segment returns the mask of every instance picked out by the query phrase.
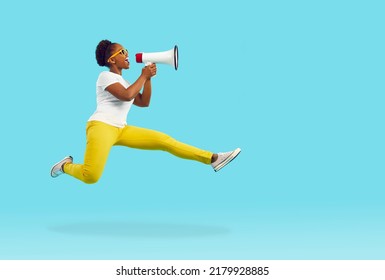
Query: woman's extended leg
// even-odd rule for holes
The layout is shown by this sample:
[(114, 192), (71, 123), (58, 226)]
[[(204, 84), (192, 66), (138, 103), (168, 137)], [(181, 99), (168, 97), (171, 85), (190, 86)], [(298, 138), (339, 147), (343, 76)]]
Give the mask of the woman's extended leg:
[(195, 147), (178, 141), (174, 139), (166, 134), (153, 130), (138, 127), (134, 126), (125, 126), (122, 130), (116, 145), (121, 145), (133, 148), (151, 150), (161, 150), (166, 151), (172, 154), (181, 158), (193, 160), (201, 162), (205, 164), (210, 164), (213, 153), (208, 151), (203, 150)]

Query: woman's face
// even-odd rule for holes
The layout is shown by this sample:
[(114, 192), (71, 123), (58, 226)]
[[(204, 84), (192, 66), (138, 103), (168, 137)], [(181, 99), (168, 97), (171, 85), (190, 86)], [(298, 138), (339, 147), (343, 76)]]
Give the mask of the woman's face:
[(115, 44), (112, 49), (112, 55), (110, 59), (110, 64), (112, 64), (119, 68), (120, 69), (129, 69), (130, 64), (129, 61), (128, 51), (121, 45), (119, 44)]

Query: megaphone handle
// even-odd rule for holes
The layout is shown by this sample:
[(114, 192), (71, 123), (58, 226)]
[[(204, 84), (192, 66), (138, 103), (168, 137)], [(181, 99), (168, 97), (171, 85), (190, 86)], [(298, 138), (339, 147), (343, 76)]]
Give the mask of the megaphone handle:
[[(146, 61), (145, 66), (148, 66), (154, 63), (151, 62), (147, 62)], [(152, 76), (155, 77), (157, 75)]]

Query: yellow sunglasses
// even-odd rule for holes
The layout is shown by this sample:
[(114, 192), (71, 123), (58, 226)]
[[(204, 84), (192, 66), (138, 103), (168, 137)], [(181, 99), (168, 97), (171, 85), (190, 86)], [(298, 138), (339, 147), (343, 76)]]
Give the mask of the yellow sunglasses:
[(121, 54), (125, 56), (126, 55), (128, 55), (128, 50), (126, 49), (120, 49), (120, 50), (110, 56), (107, 61), (108, 63), (110, 60), (110, 59), (118, 55), (119, 54)]

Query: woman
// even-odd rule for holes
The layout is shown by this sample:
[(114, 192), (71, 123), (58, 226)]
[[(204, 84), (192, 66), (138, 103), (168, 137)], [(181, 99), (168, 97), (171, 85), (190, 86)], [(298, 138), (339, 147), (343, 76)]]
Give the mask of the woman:
[[(132, 104), (141, 107), (149, 106), (152, 92), (151, 77), (156, 75), (157, 69), (155, 64), (144, 67), (138, 79), (132, 85), (122, 78), (122, 71), (129, 68), (128, 51), (121, 45), (103, 39), (96, 47), (96, 61), (101, 66), (107, 66), (110, 70), (101, 72), (96, 83), (97, 101), (97, 109), (87, 122), (86, 130), (87, 142), (83, 164), (74, 164), (71, 156), (66, 157), (51, 168), (51, 176), (56, 177), (63, 173), (70, 175), (88, 184), (96, 183), (101, 176), (111, 147), (115, 145), (122, 145), (132, 148), (152, 150), (163, 150), (181, 158), (199, 161), (205, 164), (210, 164), (216, 172), (226, 165), (240, 153), (240, 148), (230, 152), (217, 154), (207, 151), (179, 142), (167, 135), (156, 131), (127, 125), (126, 118)], [(142, 93), (139, 91), (143, 88)]]

